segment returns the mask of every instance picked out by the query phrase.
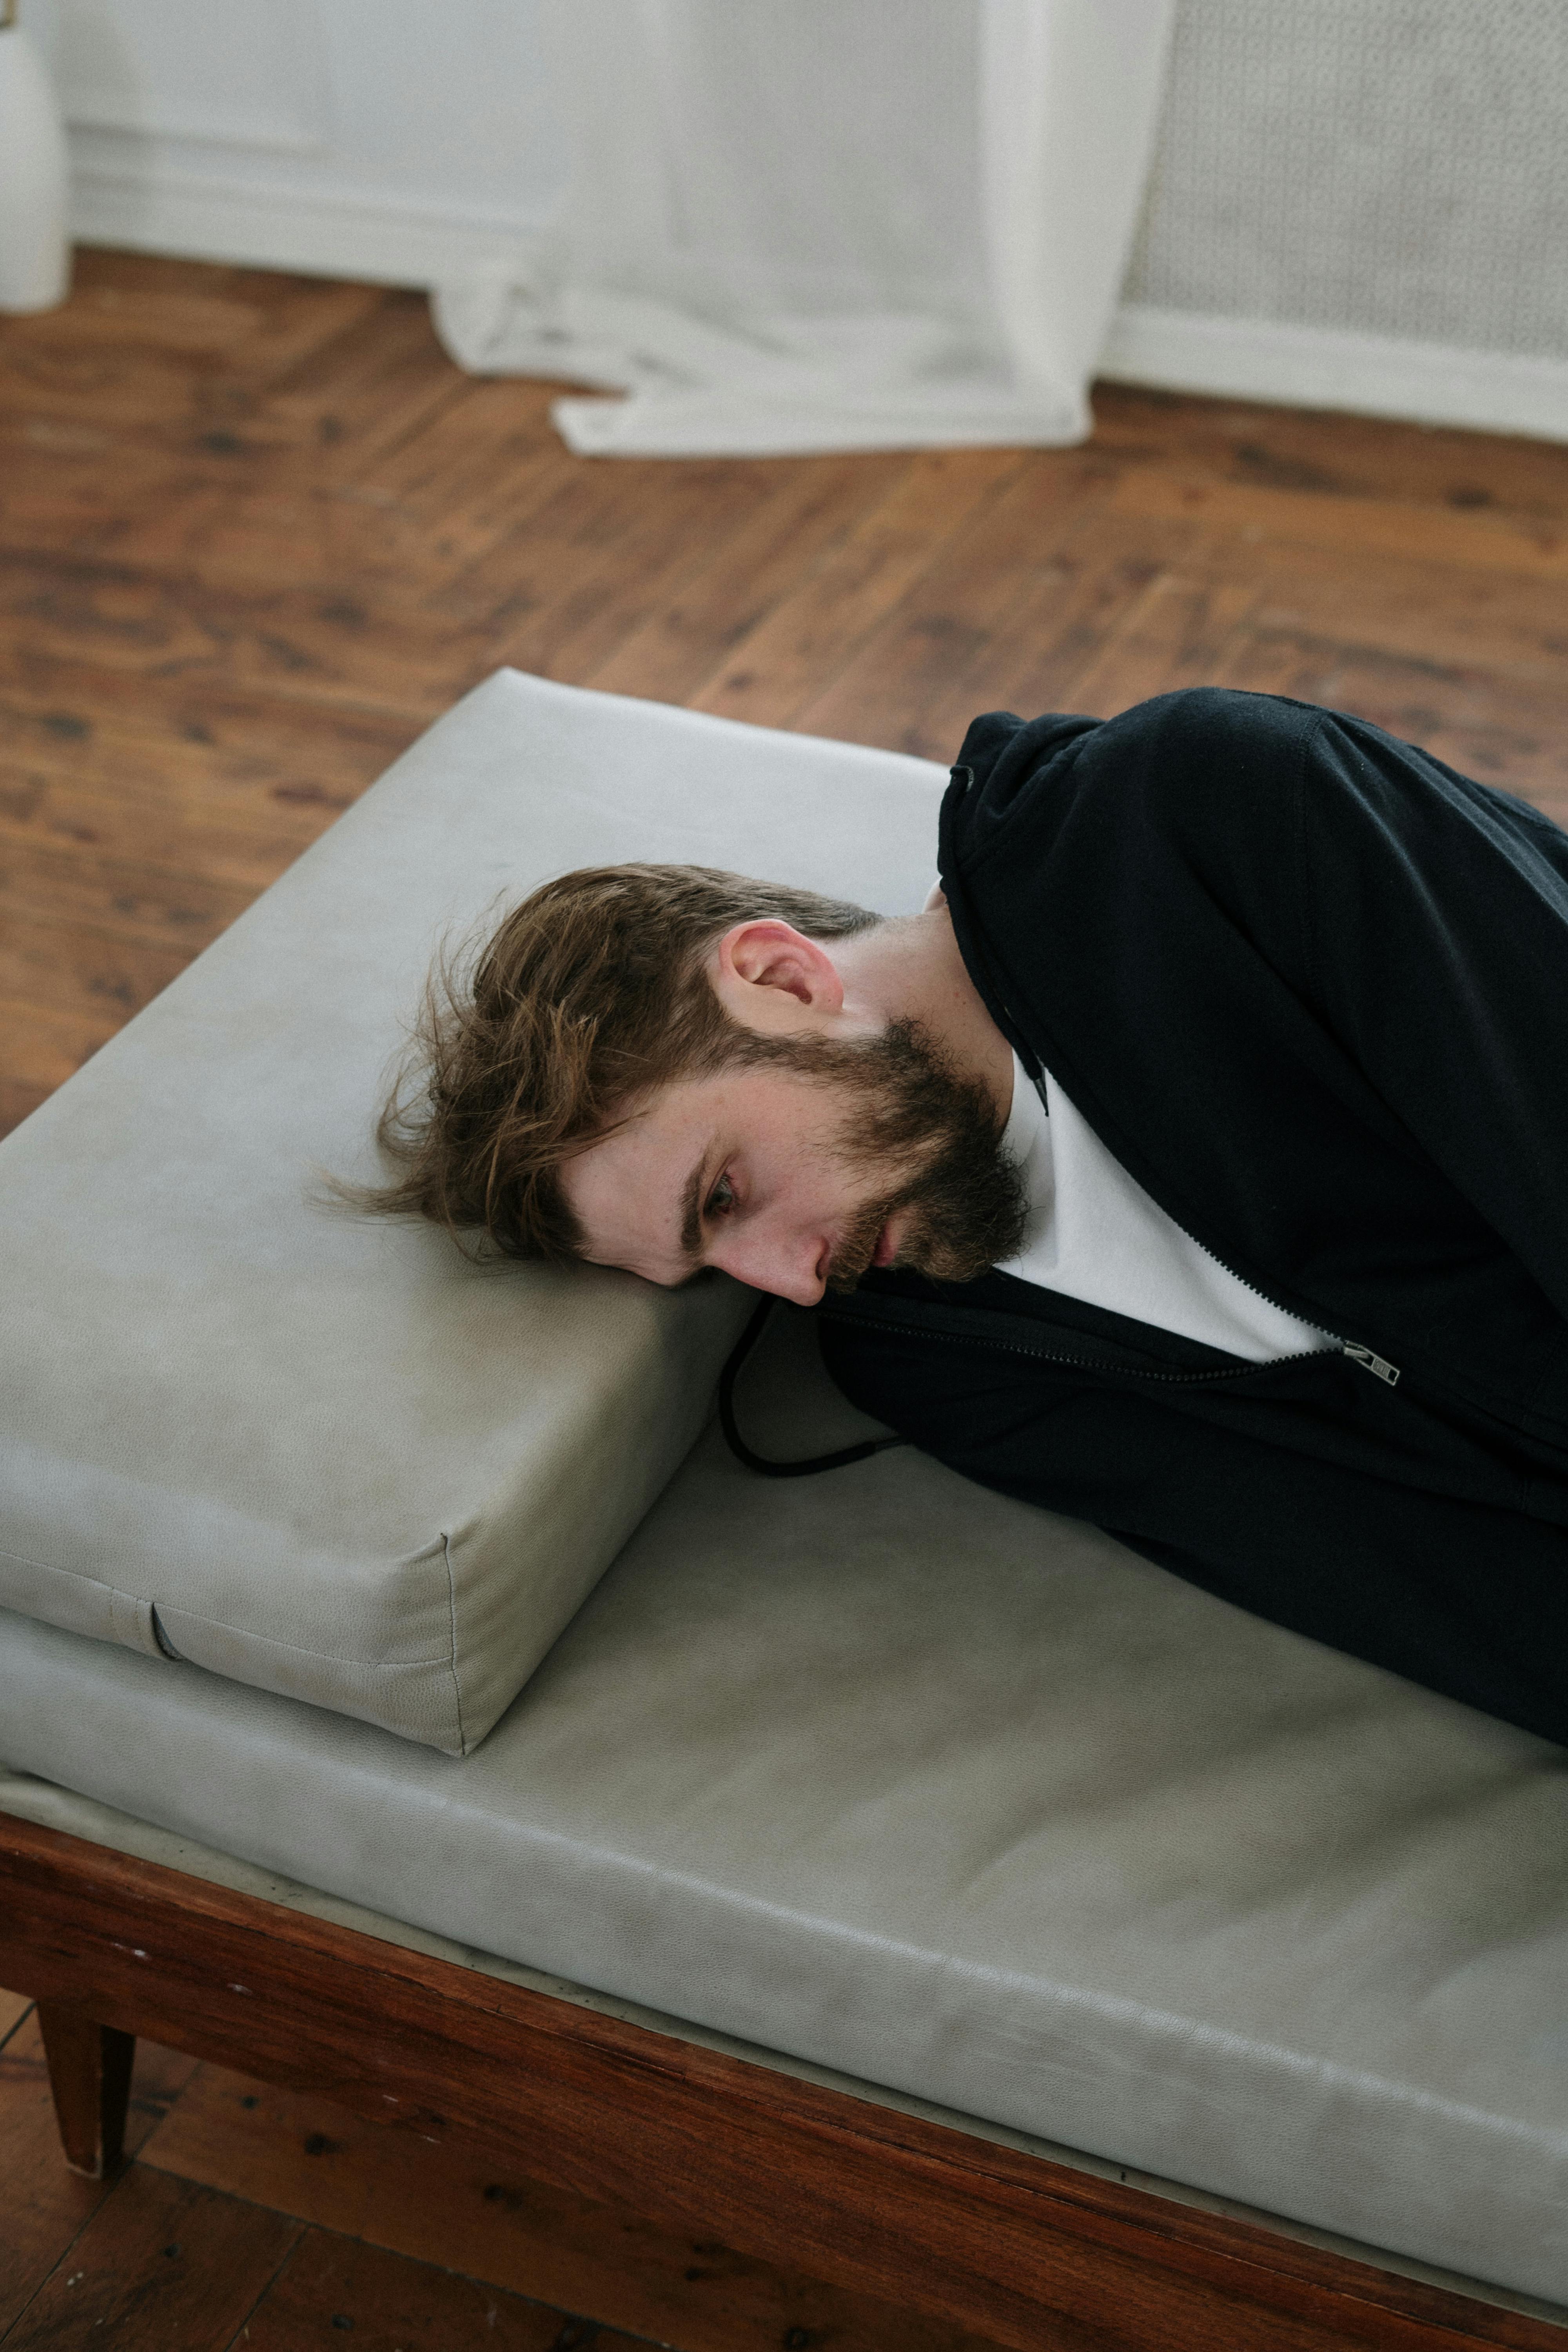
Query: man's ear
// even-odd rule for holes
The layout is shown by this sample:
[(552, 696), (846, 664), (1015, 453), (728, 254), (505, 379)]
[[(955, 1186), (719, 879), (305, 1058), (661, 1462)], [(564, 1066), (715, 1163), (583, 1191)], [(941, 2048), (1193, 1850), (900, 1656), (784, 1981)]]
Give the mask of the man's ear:
[(845, 991), (835, 963), (826, 949), (780, 919), (763, 919), (735, 926), (721, 939), (711, 954), (710, 969), (715, 989), (730, 1015), (746, 1026), (772, 1034), (792, 1034), (820, 1025), (812, 1015), (831, 1017), (842, 1009)]

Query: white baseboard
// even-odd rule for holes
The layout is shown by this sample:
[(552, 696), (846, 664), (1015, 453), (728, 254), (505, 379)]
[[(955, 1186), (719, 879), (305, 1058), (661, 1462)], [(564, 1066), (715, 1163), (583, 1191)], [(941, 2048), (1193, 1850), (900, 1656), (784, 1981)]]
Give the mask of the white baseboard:
[(1108, 379), (1166, 389), (1354, 412), (1432, 425), (1458, 426), (1568, 441), (1568, 361), (1465, 349), (1303, 325), (1189, 313), (1126, 304), (1117, 312), (1098, 373)]
[[(1568, 441), (1568, 361), (1489, 352), (1287, 323), (1232, 319), (1125, 304), (1116, 314), (1099, 373), (1109, 379), (1174, 390), (1321, 407)], [(421, 288), (526, 248), (538, 220), (470, 215), (328, 192), (299, 191), (184, 173), (110, 169), (79, 157), (74, 181), (73, 233), (84, 240), (192, 257)]]
[(515, 256), (538, 228), (538, 222), (465, 214), (330, 192), (299, 191), (184, 173), (111, 169), (77, 161), (73, 173), (72, 232), (81, 241), (193, 258), (421, 288), (480, 263)]

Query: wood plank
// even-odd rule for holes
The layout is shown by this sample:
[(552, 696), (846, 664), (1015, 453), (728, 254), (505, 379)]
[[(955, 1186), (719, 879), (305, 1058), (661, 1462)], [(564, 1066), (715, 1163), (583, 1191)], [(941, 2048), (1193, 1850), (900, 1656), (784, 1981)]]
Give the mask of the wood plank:
[(310, 578), (323, 593), (362, 594), (368, 585), (440, 577), (480, 560), (506, 532), (514, 532), (569, 478), (574, 464), (546, 420), (509, 384), (466, 385), (444, 401), (403, 446), (367, 463), (360, 452), (321, 451), (284, 467), (268, 464), (236, 469), (226, 483), (207, 478), (195, 488), (141, 515), (111, 542), (118, 559), (143, 565), (198, 569), (204, 577), (235, 587), (264, 585), (280, 577)]
[(971, 524), (828, 688), (801, 709), (795, 723), (812, 731), (886, 744), (948, 762), (954, 759), (969, 720), (981, 710), (1005, 707), (1024, 714), (1067, 707), (1070, 686), (1136, 606), (1153, 580), (1186, 561), (1201, 534), (1191, 524), (1129, 524), (1104, 510), (1105, 476), (1095, 461), (1077, 452), (1078, 468), (1051, 477), (1031, 470)]
[[(358, 580), (418, 580), (435, 585), (486, 555), (504, 534), (515, 531), (582, 467), (563, 446), (548, 416), (553, 387), (510, 381), (456, 379), (457, 388), (395, 444), (365, 452), (330, 443), (318, 452), (304, 452), (289, 477), (257, 488), (233, 481), (226, 499), (210, 500), (205, 538), (192, 540), (195, 559), (234, 581), (300, 573), (297, 513), (291, 534), (275, 511), (286, 499), (308, 514), (310, 499), (336, 509), (329, 518), (310, 517), (311, 529), (331, 531), (327, 561), (352, 561)], [(138, 542), (153, 557), (157, 544), (150, 537)]]
[(50, 311), (5, 317), (0, 327), (0, 344), (58, 351), (172, 352), (232, 376), (243, 370), (266, 381), (300, 365), (313, 351), (385, 306), (385, 289), (320, 277), (219, 264), (198, 267), (171, 257), (77, 247), (71, 299)]
[(1568, 521), (1568, 450), (1558, 444), (1441, 427), (1415, 427), (1398, 421), (1211, 397), (1175, 394), (1142, 387), (1100, 383), (1094, 390), (1095, 446), (1122, 465), (1172, 467), (1215, 480), (1447, 508), (1459, 516), (1503, 512)]
[(355, 2352), (641, 2352), (639, 2340), (390, 2252), (311, 2230), (307, 2232), (247, 2322), (244, 2352), (311, 2352), (351, 2333)]
[(9, 1133), (43, 1104), (52, 1090), (51, 1086), (14, 1079), (0, 1074), (0, 1139)]
[(1394, 2275), (1246, 2223), (1180, 2205), (373, 1939), (13, 1819), (0, 1820), (0, 1970), (14, 1984), (286, 2086), (310, 2089), (437, 2147), (468, 2146), (509, 2166), (533, 2158), (552, 2180), (584, 2197), (634, 2207), (666, 2225), (701, 2228), (765, 2261), (783, 2261), (988, 2336), (1019, 2352), (1037, 2352), (1045, 2327), (1097, 2330), (1132, 2352), (1317, 2352), (1357, 2343), (1404, 2352), (1451, 2352), (1482, 2344), (1560, 2352), (1563, 2332), (1547, 2323)]
[(700, 569), (624, 637), (608, 659), (583, 680), (602, 690), (694, 702), (720, 663), (785, 599), (822, 582), (862, 518), (877, 509), (907, 476), (911, 459), (894, 454), (877, 457), (823, 457), (783, 463), (773, 471), (773, 487)]
[[(322, 446), (266, 440), (258, 423), (238, 433), (199, 436), (196, 450), (138, 457), (144, 474), (161, 461), (163, 482), (141, 481), (111, 518), (100, 509), (96, 535), (86, 519), (62, 516), (58, 545), (76, 554), (100, 551), (127, 564), (161, 570), (197, 570), (208, 581), (243, 589), (290, 579), (310, 579), (322, 596), (359, 594), (370, 584), (426, 578), (477, 561), (569, 477), (574, 466), (530, 387), (470, 382), (452, 373), (445, 389), (395, 432), (368, 436), (341, 415), (320, 418)], [(47, 498), (76, 489), (89, 502), (94, 462), (89, 453), (60, 449), (52, 477), (33, 493), (41, 521), (18, 495), (7, 530), (14, 542), (48, 546)], [(220, 463), (198, 454), (221, 442), (228, 452)]]
[(47, 1005), (64, 1020), (121, 1024), (153, 998), (190, 961), (188, 953), (84, 923), (67, 924), (8, 908), (0, 912), (0, 1001)]
[[(530, 614), (521, 632), (501, 631), (497, 641), (501, 658), (567, 681), (584, 683), (600, 674), (626, 639), (673, 607), (688, 604), (693, 587), (715, 562), (728, 566), (734, 542), (747, 534), (760, 508), (771, 499), (781, 471), (796, 460), (734, 460), (714, 465), (700, 494), (689, 485), (650, 478), (636, 501), (638, 529), (628, 531), (624, 512), (606, 500), (590, 532), (576, 535), (575, 583), (553, 612), (542, 605)], [(613, 551), (623, 532), (629, 542), (619, 556)], [(542, 659), (533, 657), (535, 645), (549, 647)], [(556, 628), (555, 611), (569, 625)]]
[(551, 423), (550, 407), (560, 387), (536, 380), (463, 377), (457, 394), (395, 446), (384, 446), (349, 472), (334, 466), (334, 480), (352, 480), (364, 490), (390, 499), (434, 532), (444, 528), (456, 512), (504, 518), (512, 499), (521, 494), (531, 505), (529, 485), (536, 472), (551, 472), (559, 479), (580, 468)]
[[(0, 2179), (5, 2189), (0, 2221), (0, 2338), (27, 2304), (110, 2192), (110, 2184), (87, 2180), (68, 2171), (61, 2157), (42, 2042), (35, 2014), (17, 2027), (0, 2051)], [(195, 2070), (193, 2060), (150, 2042), (138, 2046), (126, 2139), (127, 2150), (133, 2152), (157, 2126)]]
[(194, 887), (237, 893), (240, 905), (267, 887), (331, 820), (331, 807), (313, 799), (301, 805), (261, 800), (255, 822), (221, 819), (198, 791), (170, 806), (155, 798), (88, 788), (29, 764), (9, 779), (0, 770), (0, 868), (19, 846), (52, 848), (64, 857), (91, 856), (122, 864), (142, 859), (154, 867), (189, 877)]
[(1447, 563), (1436, 564), (1364, 551), (1350, 562), (1334, 551), (1297, 545), (1284, 558), (1277, 552), (1240, 551), (1233, 541), (1225, 556), (1227, 577), (1239, 559), (1260, 582), (1259, 622), (1372, 645), (1417, 664), (1427, 661), (1507, 681), (1530, 678), (1550, 683), (1562, 677), (1568, 650), (1568, 621), (1561, 592), (1550, 583)]
[(1416, 742), (1463, 772), (1542, 803), (1560, 803), (1568, 794), (1568, 673), (1553, 683), (1517, 680), (1505, 683), (1472, 670), (1409, 659), (1378, 646), (1267, 625), (1258, 608), (1227, 654), (1226, 683), (1289, 695), (1369, 719), (1397, 737)]
[(222, 693), (271, 691), (298, 704), (364, 703), (424, 722), (510, 654), (504, 651), (505, 627), (435, 621), (414, 598), (392, 587), (361, 598), (285, 585), (255, 592), (85, 561), (50, 561), (25, 552), (0, 556), (0, 623), (15, 645), (26, 636), (27, 661), (0, 670), (5, 682), (44, 660), (121, 669), (134, 676), (209, 687)]
[(350, 455), (361, 464), (388, 451), (467, 387), (467, 380), (442, 349), (435, 334), (425, 293), (410, 289), (384, 289), (373, 309), (352, 320), (330, 339), (318, 341), (286, 371), (270, 378), (246, 426), (247, 436), (303, 448), (331, 450), (337, 469)]
[[(166, 530), (169, 516), (183, 517), (207, 488), (204, 467), (184, 451), (142, 446), (128, 433), (31, 415), (0, 423), (0, 532), (8, 550), (86, 558), (118, 556), (137, 539), (137, 510), (157, 518), (160, 530)], [(123, 503), (110, 508), (102, 496), (105, 474), (113, 471)], [(226, 496), (225, 486), (213, 484), (212, 496)]]
[[(7, 2041), (28, 2013), (32, 2006), (30, 1997), (0, 1990), (0, 2045)], [(5, 1016), (0, 1013), (0, 1022)]]
[[(468, 382), (438, 348), (422, 296), (337, 288), (329, 311), (280, 339), (273, 331), (275, 305), (193, 297), (172, 305), (203, 320), (211, 349), (156, 331), (162, 309), (102, 295), (97, 312), (72, 305), (33, 320), (0, 321), (0, 423), (18, 447), (32, 451), (41, 480), (50, 453), (65, 467), (92, 454), (95, 439), (120, 468), (124, 488), (102, 516), (123, 535), (130, 556), (142, 532), (149, 557), (161, 546), (162, 500), (144, 513), (148, 476), (198, 492), (276, 488), (301, 473), (313, 479), (324, 464), (334, 477), (346, 479), (469, 388)], [(108, 338), (82, 341), (82, 331), (114, 299)]]
[[(233, 429), (228, 420), (249, 405), (245, 393), (225, 397), (227, 387), (178, 350), (137, 341), (130, 312), (110, 320), (108, 333), (83, 336), (91, 313), (73, 303), (59, 310), (27, 318), (0, 317), (0, 413), (9, 418), (44, 420), (57, 427), (72, 425), (117, 438), (145, 433), (148, 446), (195, 452), (199, 435)], [(226, 322), (234, 328), (233, 352), (260, 322), (252, 311), (228, 310)], [(215, 329), (228, 306), (222, 306), (214, 316)]]
[[(133, 454), (136, 465), (163, 464), (167, 483), (155, 497), (137, 479), (107, 509), (101, 496), (101, 459), (96, 522), (102, 549), (133, 568), (190, 569), (239, 587), (309, 576), (326, 593), (345, 571), (357, 581), (430, 575), (476, 559), (576, 467), (549, 424), (547, 387), (466, 379), (446, 362), (436, 396), (385, 431), (363, 432), (363, 417), (389, 389), (379, 375), (336, 387), (343, 395), (304, 433), (282, 396), (238, 430), (201, 434), (194, 442), (163, 440)], [(35, 439), (42, 433), (57, 455), (58, 478), (90, 484), (94, 468), (85, 429), (29, 417), (13, 429)], [(406, 317), (395, 323), (428, 365), (422, 328)], [(331, 359), (344, 360), (341, 350), (323, 357), (324, 392), (331, 392)], [(68, 551), (89, 552), (98, 542), (79, 532)], [(386, 335), (385, 323), (372, 320), (367, 329), (372, 343)], [(268, 439), (273, 408), (284, 419)]]
[(1062, 698), (1067, 707), (1099, 716), (1110, 716), (1150, 696), (1203, 684), (1229, 683), (1229, 663), (1260, 592), (1255, 581), (1215, 576), (1210, 565), (1189, 559), (1184, 565), (1158, 572), (1090, 656), (1086, 667), (1063, 685)]
[(0, 996), (0, 1074), (20, 1087), (37, 1087), (41, 1094), (51, 1094), (97, 1053), (124, 1024), (117, 1013), (93, 1018), (88, 1013), (63, 1012), (55, 1004), (35, 1004)]
[[(220, 388), (195, 377), (182, 401), (170, 383), (155, 387), (156, 421), (117, 419), (107, 399), (94, 417), (39, 411), (40, 399), (0, 412), (0, 527), (10, 548), (107, 557), (132, 566), (204, 567), (213, 577), (240, 585), (281, 575), (313, 579), (326, 591), (341, 573), (349, 585), (367, 567), (385, 572), (454, 558), (460, 550), (449, 516), (442, 536), (419, 547), (399, 501), (360, 485), (358, 477), (416, 425), (474, 404), (477, 394), (505, 392), (509, 386), (475, 386), (437, 352), (416, 310), (384, 315), (384, 306), (311, 361), (341, 397), (324, 413), (293, 377), (271, 395), (243, 380)], [(537, 458), (560, 466), (565, 455), (541, 412), (532, 433)], [(383, 350), (384, 373), (364, 381), (361, 346), (368, 339)], [(499, 518), (492, 530), (471, 535), (460, 551), (474, 554), (502, 527)], [(113, 470), (115, 498), (102, 496), (106, 468)], [(394, 335), (407, 351), (384, 349)]]
[(1370, 498), (1224, 482), (1169, 468), (1132, 467), (1122, 476), (1110, 500), (1115, 513), (1146, 521), (1199, 521), (1217, 536), (1227, 532), (1256, 543), (1313, 546), (1357, 558), (1371, 553), (1559, 582), (1568, 578), (1568, 520), (1505, 513), (1465, 512)]
[(116, 940), (169, 949), (188, 961), (249, 905), (255, 893), (206, 874), (164, 866), (153, 857), (119, 858), (81, 844), (68, 847), (31, 842), (0, 832), (0, 925), (12, 911), (72, 928), (91, 927)]
[(1361, 594), (1342, 591), (1321, 630), (1291, 625), (1296, 593), (1290, 577), (1249, 564), (1227, 564), (1198, 550), (1199, 560), (1159, 574), (1066, 694), (1070, 706), (1105, 716), (1149, 694), (1206, 682), (1290, 696), (1363, 717), (1476, 777), (1545, 804), (1568, 797), (1568, 669), (1507, 676), (1463, 661), (1447, 663), (1382, 641), (1389, 633), (1373, 586)]
[(192, 272), (188, 267), (159, 290), (80, 262), (77, 289), (68, 303), (50, 312), (0, 318), (0, 413), (77, 421), (122, 431), (142, 426), (195, 447), (198, 435), (235, 431), (268, 383), (278, 381), (285, 403), (318, 350), (374, 320), (386, 306), (381, 289), (258, 273)]
[(143, 2151), (142, 2160), (226, 2192), (614, 2326), (695, 2352), (773, 2352), (781, 2343), (853, 2343), (858, 2352), (987, 2352), (984, 2341), (958, 2328), (739, 2253), (699, 2233), (675, 2231), (485, 2158), (458, 2140), (434, 2151), (405, 2134), (387, 2132), (312, 2093), (283, 2091), (219, 2067), (203, 2066)]
[(843, 666), (921, 577), (940, 565), (954, 534), (976, 522), (1008, 483), (1017, 478), (1023, 461), (1016, 450), (928, 451), (911, 458), (862, 520), (744, 633), (729, 651), (721, 666), (688, 697), (691, 707), (763, 725), (788, 726), (816, 691), (825, 674)]
[[(39, 1008), (37, 1037), (14, 1020), (0, 1036), (0, 1064), (12, 1080), (36, 1077), (43, 1056), (56, 1084), (178, 967), (178, 961), (127, 979), (94, 956), (87, 988), (64, 989), (63, 939), (47, 945), (50, 922), (76, 920), (121, 941), (128, 931), (185, 957), (217, 923), (229, 919), (347, 805), (416, 729), (416, 721), (353, 709), (309, 714), (297, 707), (206, 695), (176, 687), (103, 706), (102, 679), (70, 678), (74, 707), (64, 707), (47, 685), (0, 693), (0, 717), (10, 755), (0, 766), (0, 866), (14, 871), (40, 849), (55, 856), (47, 907), (24, 892), (1, 954), (0, 994)], [(126, 922), (120, 883), (163, 892), (164, 914), (153, 928)], [(7, 1105), (11, 1124), (34, 1105)], [(82, 1035), (61, 1039), (60, 1022)]]
[(348, 701), (322, 707), (276, 695), (236, 693), (198, 678), (137, 676), (82, 660), (52, 663), (30, 648), (26, 658), (8, 657), (0, 638), (0, 717), (8, 773), (64, 775), (147, 805), (173, 805), (220, 824), (243, 800), (248, 815), (275, 822), (277, 811), (317, 811), (314, 826), (347, 805), (414, 740), (418, 718)]
[(679, 469), (651, 459), (578, 466), (522, 528), (503, 537), (485, 558), (462, 572), (430, 598), (431, 614), (462, 626), (489, 647), (491, 660), (575, 682), (597, 674), (624, 636), (663, 609), (768, 495), (779, 460), (689, 461)]
[(112, 2188), (14, 2324), (5, 2352), (79, 2352), (84, 2345), (110, 2344), (121, 2352), (224, 2352), (272, 2281), (300, 2233), (298, 2224), (163, 2174), (132, 2167)]

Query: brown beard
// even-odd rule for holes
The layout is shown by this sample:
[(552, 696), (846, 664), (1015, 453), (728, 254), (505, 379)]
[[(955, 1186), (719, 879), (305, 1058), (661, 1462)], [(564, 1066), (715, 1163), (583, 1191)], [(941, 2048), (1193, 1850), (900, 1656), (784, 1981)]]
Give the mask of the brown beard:
[(941, 1282), (964, 1283), (1017, 1254), (1029, 1210), (1017, 1171), (1002, 1150), (1004, 1126), (984, 1085), (953, 1070), (919, 1024), (899, 1019), (874, 1037), (841, 1043), (820, 1039), (749, 1039), (738, 1059), (749, 1065), (769, 1063), (820, 1080), (843, 1100), (843, 1142), (834, 1154), (847, 1167), (884, 1175), (914, 1170), (858, 1211), (833, 1253), (826, 1283), (834, 1291), (852, 1291), (870, 1266), (882, 1230), (892, 1216), (911, 1213), (895, 1261)]

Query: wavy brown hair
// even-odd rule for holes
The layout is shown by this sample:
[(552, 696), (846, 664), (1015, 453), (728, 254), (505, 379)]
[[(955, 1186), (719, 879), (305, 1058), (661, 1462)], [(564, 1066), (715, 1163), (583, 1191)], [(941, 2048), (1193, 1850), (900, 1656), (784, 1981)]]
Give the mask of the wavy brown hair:
[(477, 1231), (506, 1255), (564, 1260), (582, 1255), (583, 1239), (558, 1178), (563, 1163), (616, 1126), (647, 1089), (754, 1057), (758, 1042), (725, 1013), (704, 967), (709, 950), (736, 923), (776, 918), (817, 940), (841, 939), (876, 924), (879, 917), (846, 902), (706, 867), (626, 864), (574, 872), (544, 885), (507, 914), (492, 933), (437, 958), (410, 1046), (377, 1125), (377, 1141), (400, 1172), (384, 1186), (334, 1185), (338, 1197), (375, 1214), (426, 1216), (458, 1235)]

